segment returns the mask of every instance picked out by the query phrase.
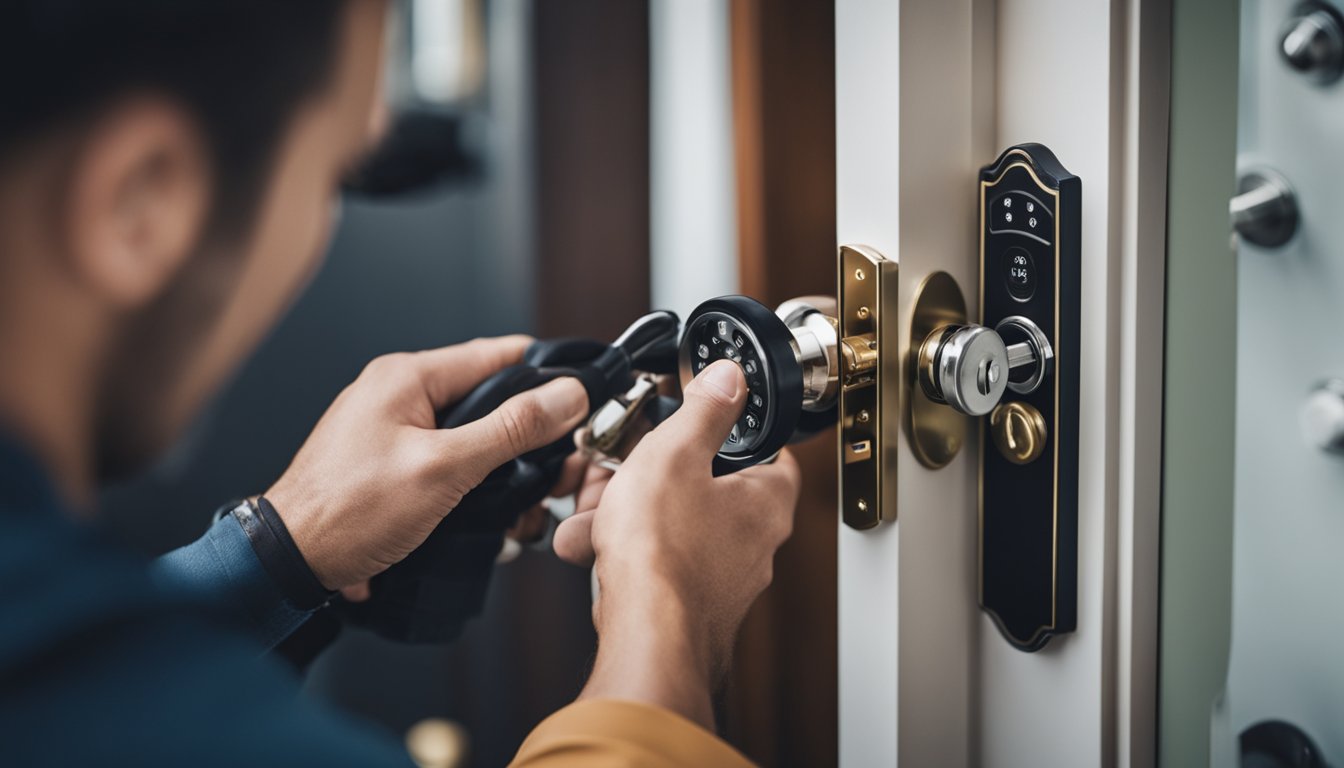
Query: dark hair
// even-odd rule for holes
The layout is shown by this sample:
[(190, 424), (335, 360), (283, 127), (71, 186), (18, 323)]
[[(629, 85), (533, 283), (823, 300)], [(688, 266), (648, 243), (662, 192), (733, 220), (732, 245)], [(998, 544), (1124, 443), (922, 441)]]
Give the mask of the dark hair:
[(334, 64), (339, 22), (347, 0), (0, 0), (0, 161), (21, 143), (51, 128), (79, 124), (119, 97), (135, 92), (160, 93), (178, 102), (198, 121), (208, 143), (214, 168), (216, 204), (212, 235), (250, 220), (279, 140), (297, 107), (326, 83)]

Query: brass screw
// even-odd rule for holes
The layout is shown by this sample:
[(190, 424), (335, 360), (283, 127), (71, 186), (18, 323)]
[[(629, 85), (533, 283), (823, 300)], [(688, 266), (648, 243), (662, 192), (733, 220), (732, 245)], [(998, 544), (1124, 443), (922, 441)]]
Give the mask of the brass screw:
[(858, 319), (863, 320), (868, 319), (870, 312), (869, 307), (863, 306), (857, 310), (857, 315)]
[(866, 273), (861, 269), (855, 269), (855, 279), (861, 281), (866, 279)]
[(865, 410), (860, 410), (856, 416), (856, 421), (860, 423), (866, 423), (870, 420), (870, 416), (869, 412)]
[(863, 499), (858, 499), (857, 504), (857, 508), (859, 512), (864, 513), (868, 512), (868, 506), (867, 502)]

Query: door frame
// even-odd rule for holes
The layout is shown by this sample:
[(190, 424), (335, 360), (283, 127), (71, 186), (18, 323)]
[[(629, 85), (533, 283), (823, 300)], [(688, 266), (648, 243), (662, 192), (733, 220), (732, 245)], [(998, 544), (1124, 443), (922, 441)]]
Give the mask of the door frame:
[(1047, 144), (1083, 183), (1083, 239), (1078, 630), (1034, 655), (1011, 649), (976, 607), (975, 439), (948, 467), (935, 471), (921, 467), (900, 435), (897, 521), (863, 533), (842, 527), (839, 536), (840, 760), (844, 765), (1150, 765), (1156, 757), (1155, 719), (1164, 297), (1171, 6), (1169, 0), (1035, 0), (1015, 3), (836, 0), (837, 234), (840, 243), (864, 243), (899, 261), (902, 355), (916, 287), (933, 270), (949, 271), (967, 294), (978, 279), (974, 182), (977, 170), (1010, 144), (1033, 140)]

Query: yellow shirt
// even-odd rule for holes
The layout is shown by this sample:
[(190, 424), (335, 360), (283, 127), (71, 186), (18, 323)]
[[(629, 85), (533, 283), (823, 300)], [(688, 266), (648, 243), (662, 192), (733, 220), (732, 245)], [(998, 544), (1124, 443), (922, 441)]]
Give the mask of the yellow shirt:
[(675, 766), (692, 766), (708, 768), (749, 768), (752, 764), (742, 755), (713, 734), (688, 720), (669, 711), (636, 702), (594, 699), (577, 702), (560, 710), (538, 725), (523, 743), (512, 764), (517, 768), (669, 768)]

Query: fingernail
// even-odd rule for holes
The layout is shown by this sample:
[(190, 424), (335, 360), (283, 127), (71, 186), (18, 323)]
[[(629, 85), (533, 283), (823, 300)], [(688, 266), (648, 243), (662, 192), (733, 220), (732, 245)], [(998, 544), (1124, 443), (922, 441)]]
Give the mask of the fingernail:
[(731, 400), (735, 400), (738, 395), (743, 376), (737, 364), (727, 360), (720, 360), (707, 368), (699, 377), (704, 384), (713, 388)]
[(557, 421), (568, 421), (586, 415), (588, 408), (588, 400), (586, 390), (576, 378), (566, 377), (551, 382), (536, 390), (539, 402), (546, 414)]

